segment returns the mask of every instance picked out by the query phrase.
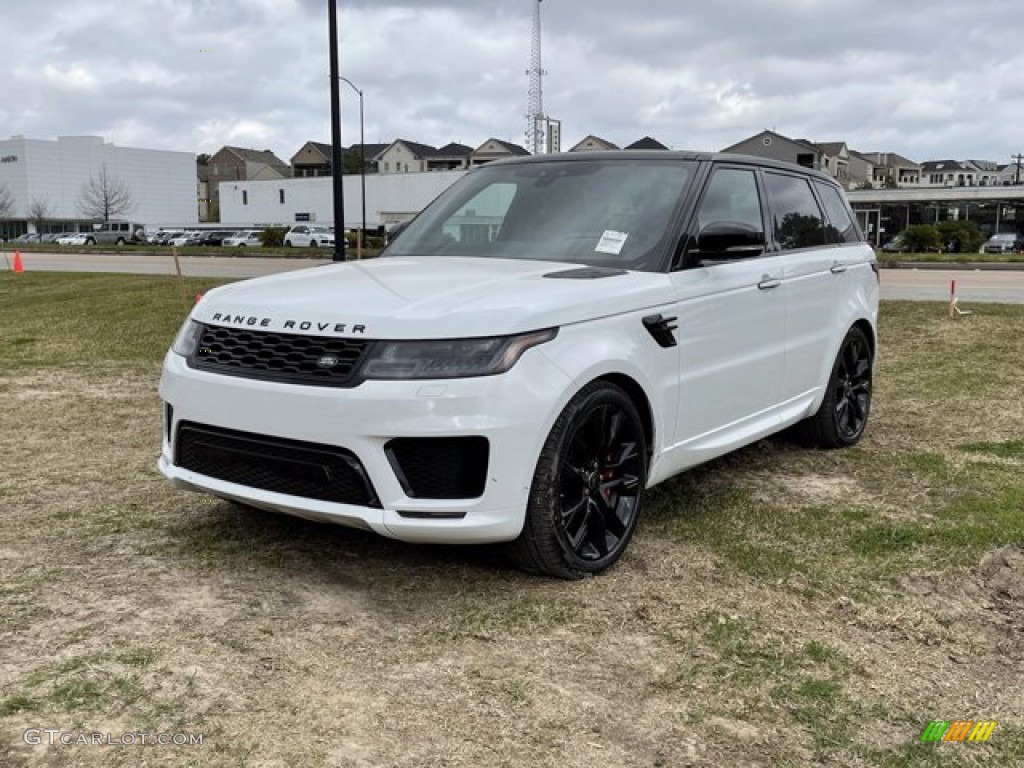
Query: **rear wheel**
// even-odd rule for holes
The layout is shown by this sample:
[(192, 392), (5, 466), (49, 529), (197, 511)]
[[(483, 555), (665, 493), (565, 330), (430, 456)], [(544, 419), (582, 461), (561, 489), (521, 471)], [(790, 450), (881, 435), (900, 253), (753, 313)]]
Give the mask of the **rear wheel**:
[(613, 565), (625, 551), (637, 525), (643, 491), (646, 484), (647, 454), (644, 429), (636, 408), (624, 391), (609, 382), (595, 382), (582, 389), (563, 410), (548, 436), (535, 469), (523, 531), (510, 546), (512, 558), (523, 570), (572, 580), (600, 572)]
[(284, 242), (284, 246), (287, 247), (292, 247), (292, 242), (289, 240), (285, 240)]
[(121, 246), (125, 245), (126, 240), (122, 237), (118, 237), (114, 245)]
[(808, 435), (819, 447), (832, 449), (851, 446), (857, 443), (864, 434), (870, 410), (872, 393), (873, 355), (870, 343), (864, 331), (857, 327), (850, 329), (843, 341), (831, 372), (824, 399), (817, 413), (806, 421)]
[(310, 243), (310, 247), (313, 248), (317, 248), (318, 246), (317, 241), (315, 240), (311, 240)]

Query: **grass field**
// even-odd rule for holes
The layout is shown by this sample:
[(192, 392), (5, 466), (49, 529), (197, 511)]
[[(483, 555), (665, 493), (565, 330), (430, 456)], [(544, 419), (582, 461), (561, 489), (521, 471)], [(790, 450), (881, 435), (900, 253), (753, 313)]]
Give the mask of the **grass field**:
[[(0, 283), (0, 766), (560, 766), (1007, 766), (1024, 764), (1024, 388), (1024, 306), (977, 305), (973, 316), (949, 320), (944, 304), (884, 303), (874, 409), (867, 438), (854, 450), (825, 453), (770, 439), (683, 475), (650, 491), (640, 529), (622, 563), (602, 577), (573, 583), (539, 580), (508, 569), (493, 548), (413, 547), (358, 532), (272, 515), (169, 488), (154, 468), (159, 442), (158, 365), (186, 309), (174, 278), (26, 273), (15, 283), (5, 271)], [(94, 733), (185, 732), (204, 735), (200, 746), (27, 746), (26, 728)], [(929, 720), (997, 720), (989, 743), (922, 744), (919, 739)], [(189, 279), (185, 296), (215, 283)]]
[(989, 253), (904, 253), (886, 252), (879, 249), (875, 251), (880, 263), (912, 262), (949, 263), (1024, 263), (1024, 254), (1020, 253), (995, 254)]

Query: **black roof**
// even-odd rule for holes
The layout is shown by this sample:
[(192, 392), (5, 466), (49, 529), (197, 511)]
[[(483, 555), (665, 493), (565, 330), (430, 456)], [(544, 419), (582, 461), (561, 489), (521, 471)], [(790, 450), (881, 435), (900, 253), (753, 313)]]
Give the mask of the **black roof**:
[(825, 172), (786, 162), (762, 157), (735, 153), (678, 150), (625, 150), (618, 150), (570, 152), (499, 159), (472, 171), (498, 166), (513, 164), (556, 162), (578, 162), (590, 160), (609, 161), (633, 161), (646, 159), (662, 161), (735, 162), (793, 172), (797, 172), (823, 180), (837, 186), (838, 182)]
[(667, 146), (649, 136), (644, 136), (644, 137), (623, 148), (629, 150), (668, 150)]

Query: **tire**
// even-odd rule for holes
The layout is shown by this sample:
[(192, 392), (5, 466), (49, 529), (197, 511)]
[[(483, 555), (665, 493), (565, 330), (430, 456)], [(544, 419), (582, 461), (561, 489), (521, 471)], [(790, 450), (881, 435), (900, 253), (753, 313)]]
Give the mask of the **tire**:
[(845, 336), (831, 372), (823, 401), (817, 413), (805, 422), (807, 438), (819, 447), (829, 449), (849, 447), (859, 442), (865, 431), (870, 411), (872, 391), (873, 353), (867, 335), (858, 327), (853, 327)]
[(124, 238), (118, 237), (115, 243), (116, 246), (121, 246), (125, 245), (126, 240), (125, 242)]
[(285, 240), (284, 243), (284, 247), (292, 247), (292, 244), (290, 240)]
[(95, 239), (91, 238), (87, 238), (85, 242), (86, 245), (95, 245)]
[(317, 248), (318, 246), (317, 241), (313, 240), (311, 240), (309, 244), (309, 247), (313, 248)]
[(524, 571), (566, 579), (577, 579), (606, 570), (622, 556), (635, 530), (647, 477), (647, 444), (643, 424), (635, 406), (623, 390), (608, 382), (599, 381), (586, 386), (569, 402), (552, 427), (540, 455), (532, 481), (524, 526), (518, 538), (508, 545), (512, 561)]

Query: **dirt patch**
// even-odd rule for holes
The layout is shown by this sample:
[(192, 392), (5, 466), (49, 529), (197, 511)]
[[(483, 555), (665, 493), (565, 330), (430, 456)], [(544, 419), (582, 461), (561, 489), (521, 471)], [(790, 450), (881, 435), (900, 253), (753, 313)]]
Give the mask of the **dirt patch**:
[[(828, 560), (841, 545), (826, 514), (811, 534), (785, 514), (807, 508), (846, 508), (915, 523), (917, 508), (896, 472), (893, 491), (863, 482), (878, 454), (895, 463), (923, 447), (945, 457), (966, 435), (943, 432), (936, 441), (892, 406), (882, 406), (861, 455), (804, 453), (768, 443), (699, 473), (706, 488), (667, 483), (620, 566), (599, 578), (569, 584), (533, 579), (507, 569), (491, 550), (407, 546), (353, 531), (272, 515), (170, 489), (154, 470), (160, 432), (156, 373), (71, 369), (4, 377), (0, 412), (4, 462), (0, 501), (0, 764), (15, 766), (200, 765), (405, 766), (731, 766), (913, 764), (920, 731), (931, 717), (997, 716), (1012, 748), (1012, 723), (1024, 720), (1024, 694), (1006, 681), (1022, 678), (1022, 548), (1000, 547), (973, 569), (941, 562), (891, 581), (841, 573), (825, 588), (813, 571), (791, 572), (784, 561), (770, 579), (736, 565), (711, 536), (674, 536), (699, 506), (716, 533), (742, 540), (745, 554), (758, 555), (783, 538), (798, 553)], [(203, 747), (128, 752), (114, 748), (27, 748), (19, 736), (26, 727), (122, 731), (168, 729), (204, 733)], [(971, 427), (971, 414), (957, 416), (958, 427), (979, 439), (1010, 439), (1024, 427), (1024, 414), (1009, 408), (991, 436)], [(750, 508), (778, 507), (729, 529), (732, 492), (749, 495)], [(1006, 766), (1024, 754), (1007, 751)]]

